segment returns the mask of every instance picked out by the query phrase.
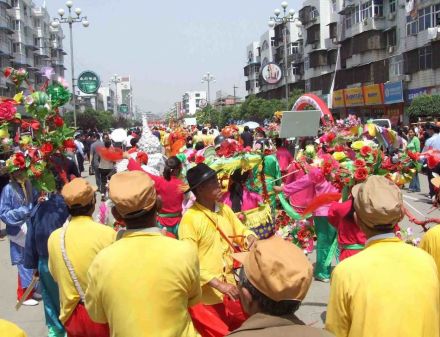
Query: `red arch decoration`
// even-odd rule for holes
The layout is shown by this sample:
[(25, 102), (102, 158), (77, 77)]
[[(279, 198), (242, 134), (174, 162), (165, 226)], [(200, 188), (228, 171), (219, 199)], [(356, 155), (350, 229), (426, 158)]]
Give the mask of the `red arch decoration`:
[[(306, 93), (297, 100), (292, 108), (292, 111), (303, 111), (307, 106), (311, 106), (315, 109), (321, 111), (321, 122), (325, 125), (329, 122), (334, 124), (334, 119), (332, 114), (327, 105), (321, 98), (314, 94), (310, 93)], [(327, 118), (324, 117), (327, 116)]]

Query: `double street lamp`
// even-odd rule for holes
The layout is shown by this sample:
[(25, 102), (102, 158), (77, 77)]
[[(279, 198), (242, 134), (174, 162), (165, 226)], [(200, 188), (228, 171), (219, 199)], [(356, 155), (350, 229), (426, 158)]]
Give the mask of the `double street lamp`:
[(89, 27), (89, 22), (86, 16), (81, 16), (82, 11), (79, 7), (74, 10), (75, 17), (72, 12), (73, 3), (71, 0), (67, 0), (65, 4), (68, 9), (68, 14), (69, 15), (65, 16), (65, 10), (61, 8), (58, 10), (59, 18), (54, 18), (52, 22), (51, 21), (51, 26), (56, 29), (62, 24), (68, 24), (70, 32), (70, 43), (71, 65), (72, 89), (73, 113), (74, 121), (74, 125), (76, 128), (76, 98), (75, 89), (74, 66), (74, 62), (73, 39), (73, 23), (81, 23), (85, 27)]
[(118, 105), (118, 86), (117, 86), (121, 81), (120, 77), (116, 74), (114, 74), (113, 77), (110, 78), (110, 84), (114, 84), (115, 88), (115, 98), (114, 111), (116, 112), (116, 116), (120, 115), (119, 114)]
[(285, 90), (285, 94), (286, 104), (288, 104), (289, 96), (288, 72), (287, 59), (287, 27), (288, 23), (292, 23), (298, 20), (299, 24), (300, 24), (299, 20), (293, 16), (296, 14), (294, 9), (287, 10), (288, 6), (287, 0), (280, 3), (283, 10), (283, 14), (280, 9), (274, 9), (274, 16), (271, 16), (268, 22), (268, 26), (272, 29), (278, 25), (282, 25), (282, 29), (284, 49), (284, 56), (283, 60), (284, 66), (283, 75), (284, 73)]
[(201, 83), (207, 83), (207, 92), (208, 104), (210, 104), (210, 83), (216, 81), (214, 76), (208, 72), (202, 77)]

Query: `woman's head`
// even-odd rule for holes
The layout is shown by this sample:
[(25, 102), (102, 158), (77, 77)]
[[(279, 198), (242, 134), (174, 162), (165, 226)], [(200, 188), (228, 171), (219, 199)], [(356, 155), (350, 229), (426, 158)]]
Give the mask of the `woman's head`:
[(163, 174), (164, 178), (169, 181), (170, 180), (172, 176), (179, 176), (182, 168), (182, 164), (180, 160), (175, 156), (168, 158), (165, 163), (165, 166)]
[(111, 140), (110, 139), (106, 139), (104, 142), (105, 149), (106, 148), (110, 148), (111, 146)]
[(408, 135), (411, 140), (415, 135), (416, 135), (415, 130), (411, 128), (408, 132)]

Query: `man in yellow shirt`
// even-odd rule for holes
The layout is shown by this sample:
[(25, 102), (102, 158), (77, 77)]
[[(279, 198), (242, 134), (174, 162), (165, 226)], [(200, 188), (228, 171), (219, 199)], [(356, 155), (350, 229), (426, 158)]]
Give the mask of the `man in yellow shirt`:
[(361, 252), (341, 262), (333, 271), (330, 295), (326, 319), (326, 329), (339, 337), (375, 337), (379, 336), (394, 337), (438, 337), (440, 325), (439, 296), (439, 283), (436, 266), (431, 256), (422, 250), (407, 244), (395, 237), (393, 227), (403, 218), (403, 203), (401, 191), (395, 184), (383, 177), (371, 175), (366, 182), (355, 186), (352, 191), (354, 199), (355, 219), (368, 238), (366, 248)]
[(87, 270), (98, 252), (114, 242), (116, 233), (113, 229), (93, 221), (91, 217), (95, 208), (96, 201), (95, 196), (96, 188), (92, 187), (84, 178), (76, 178), (64, 186), (61, 193), (68, 207), (69, 212), (72, 218), (62, 228), (58, 229), (51, 234), (48, 241), (49, 262), (48, 263), (50, 272), (58, 285), (60, 297), (60, 320), (64, 326), (68, 336), (95, 337), (104, 337), (109, 335), (108, 325), (98, 324), (91, 321), (84, 306), (85, 298), (84, 294), (87, 287)]
[[(223, 321), (231, 331), (239, 327), (245, 318), (238, 300), (238, 291), (233, 274), (233, 260), (231, 254), (234, 253), (233, 245), (244, 248), (248, 248), (256, 241), (256, 235), (245, 227), (239, 220), (229, 206), (217, 202), (221, 196), (221, 191), (216, 172), (204, 164), (199, 164), (187, 172), (187, 178), (191, 191), (196, 195), (196, 203), (184, 214), (179, 227), (179, 239), (190, 242), (197, 248), (200, 262), (200, 278), (202, 289), (202, 300), (203, 308), (199, 307), (200, 310), (208, 310)], [(236, 315), (228, 315), (232, 310), (236, 310)]]
[[(429, 230), (423, 237), (420, 243), (420, 247), (427, 252), (433, 257), (435, 262), (437, 266), (439, 281), (440, 279), (440, 226), (436, 225), (435, 227), (429, 229)], [(437, 189), (440, 188), (440, 177), (436, 177), (432, 179), (431, 178), (431, 182)]]
[(127, 230), (118, 235), (119, 239), (112, 245), (101, 251), (96, 257), (89, 270), (88, 277), (89, 286), (86, 293), (86, 306), (90, 316), (94, 321), (109, 324), (111, 337), (192, 337), (199, 336), (193, 325), (188, 309), (199, 301), (201, 293), (197, 252), (190, 244), (166, 237), (156, 226), (156, 214), (158, 208), (154, 183), (145, 172), (138, 171), (118, 173), (112, 177), (109, 184), (109, 195), (114, 204), (112, 211), (115, 217), (126, 224)]

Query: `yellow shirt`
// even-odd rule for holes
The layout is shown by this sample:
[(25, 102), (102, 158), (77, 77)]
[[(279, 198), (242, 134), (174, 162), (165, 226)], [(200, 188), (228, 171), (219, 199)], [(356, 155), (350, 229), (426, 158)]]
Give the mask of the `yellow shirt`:
[(434, 295), (439, 293), (439, 282), (437, 276), (437, 269), (432, 258), (422, 250), (404, 243), (397, 238), (390, 238), (372, 241), (368, 243), (365, 250), (343, 261), (334, 269), (331, 280), (331, 287), (326, 319), (326, 329), (339, 337), (438, 337), (440, 324), (439, 297)]
[[(85, 293), (87, 286), (87, 272), (91, 263), (99, 251), (113, 243), (117, 233), (111, 228), (93, 221), (91, 217), (84, 216), (72, 217), (66, 232), (65, 242), (67, 255), (73, 266), (82, 289)], [(50, 235), (48, 242), (49, 262), (48, 264), (50, 272), (57, 283), (59, 288), (60, 300), (60, 321), (65, 324), (81, 299), (74, 285), (64, 261), (61, 251), (61, 245), (60, 241), (61, 229), (58, 229)]]
[(423, 237), (420, 243), (420, 247), (427, 252), (433, 257), (438, 269), (438, 276), (440, 281), (440, 226), (438, 225), (434, 227), (429, 229), (427, 233)]
[(233, 260), (231, 256), (232, 250), (226, 241), (222, 237), (216, 227), (217, 225), (226, 236), (230, 237), (230, 240), (243, 247), (245, 237), (255, 234), (244, 226), (228, 205), (218, 204), (218, 212), (213, 212), (196, 202), (184, 215), (179, 226), (179, 239), (191, 242), (197, 247), (200, 264), (200, 277), (202, 289), (202, 303), (210, 305), (223, 302), (223, 294), (208, 285), (208, 282), (215, 278), (228, 283), (235, 284), (233, 273)]
[(94, 321), (109, 324), (112, 337), (145, 337), (149, 336), (168, 337), (188, 337), (199, 336), (194, 327), (188, 312), (188, 308), (199, 302), (201, 293), (199, 275), (199, 268), (196, 250), (191, 245), (164, 236), (157, 232), (145, 231), (129, 231), (124, 233), (124, 237), (99, 253), (93, 262), (88, 273), (89, 286), (86, 293), (86, 307), (90, 316)]
[(22, 330), (16, 325), (8, 321), (1, 319), (0, 320), (0, 336), (3, 337), (27, 337), (26, 333)]

